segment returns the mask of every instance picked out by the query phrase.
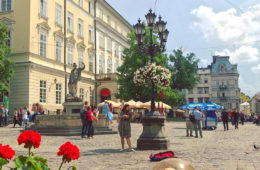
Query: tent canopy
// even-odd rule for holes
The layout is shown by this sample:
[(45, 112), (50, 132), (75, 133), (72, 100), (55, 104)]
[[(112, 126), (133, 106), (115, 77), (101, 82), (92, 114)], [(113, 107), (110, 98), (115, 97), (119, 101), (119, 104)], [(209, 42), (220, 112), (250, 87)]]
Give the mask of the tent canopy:
[(218, 109), (219, 110), (224, 109), (224, 107), (216, 104), (212, 102), (208, 102), (210, 103), (190, 103), (181, 107), (182, 110), (186, 110), (188, 108), (192, 110), (196, 107), (201, 110), (206, 111), (210, 110), (214, 110)]

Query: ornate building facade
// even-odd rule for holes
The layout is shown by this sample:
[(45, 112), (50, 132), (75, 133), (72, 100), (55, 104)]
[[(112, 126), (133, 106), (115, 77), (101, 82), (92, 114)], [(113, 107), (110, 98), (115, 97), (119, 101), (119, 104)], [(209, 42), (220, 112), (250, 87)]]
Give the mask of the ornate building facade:
[(11, 110), (15, 107), (19, 108), (25, 106), (31, 107), (33, 103), (40, 103), (49, 111), (57, 111), (63, 108), (62, 104), (65, 99), (65, 82), (64, 59), (64, 41), (66, 38), (66, 73), (68, 77), (74, 62), (80, 67), (84, 62), (86, 67), (82, 74), (82, 78), (78, 85), (78, 96), (85, 101), (95, 102), (94, 87), (95, 89), (95, 76), (98, 80), (97, 101), (99, 102), (105, 97), (101, 95), (106, 91), (106, 97), (115, 100), (114, 94), (117, 90), (117, 84), (114, 80), (116, 76), (116, 69), (122, 62), (122, 51), (128, 47), (127, 40), (127, 34), (132, 31), (132, 26), (114, 9), (104, 0), (66, 0), (66, 37), (64, 37), (64, 0), (0, 0), (0, 21), (7, 24), (10, 30), (8, 44), (12, 51), (10, 58), (14, 60), (15, 64), (15, 74), (10, 83), (10, 92), (9, 97)]
[(252, 113), (255, 113), (260, 114), (260, 93), (257, 93), (255, 96), (254, 95), (250, 101), (250, 108)]
[(229, 56), (213, 56), (213, 62), (206, 68), (198, 68), (198, 75), (200, 80), (196, 87), (190, 90), (186, 90), (186, 103), (201, 102), (207, 102), (211, 101), (221, 105), (228, 109), (237, 108), (239, 109), (239, 95), (240, 91), (239, 87), (238, 82), (239, 75), (237, 69), (237, 65), (232, 65), (229, 60)]

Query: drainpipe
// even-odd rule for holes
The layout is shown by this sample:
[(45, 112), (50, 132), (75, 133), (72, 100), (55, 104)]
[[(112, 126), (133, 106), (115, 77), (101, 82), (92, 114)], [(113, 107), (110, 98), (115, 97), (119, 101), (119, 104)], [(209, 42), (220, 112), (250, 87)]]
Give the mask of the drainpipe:
[(66, 100), (67, 90), (67, 79), (66, 64), (66, 18), (67, 20), (66, 15), (66, 1), (68, 0), (64, 0), (64, 67), (65, 81), (65, 93), (64, 100)]
[(94, 43), (95, 53), (95, 101), (96, 107), (98, 103), (97, 102), (97, 43), (96, 39), (97, 41), (96, 28), (96, 10), (97, 12), (96, 8), (97, 0), (95, 0), (94, 3), (94, 41), (95, 45)]

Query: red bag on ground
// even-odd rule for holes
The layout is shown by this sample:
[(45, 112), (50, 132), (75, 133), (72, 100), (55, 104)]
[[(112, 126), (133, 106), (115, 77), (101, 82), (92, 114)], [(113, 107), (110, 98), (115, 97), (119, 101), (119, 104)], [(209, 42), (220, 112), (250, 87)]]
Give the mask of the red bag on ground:
[(175, 156), (173, 152), (171, 151), (167, 151), (165, 152), (152, 155), (151, 153), (150, 158), (150, 160), (153, 161), (160, 161), (167, 158), (174, 158)]

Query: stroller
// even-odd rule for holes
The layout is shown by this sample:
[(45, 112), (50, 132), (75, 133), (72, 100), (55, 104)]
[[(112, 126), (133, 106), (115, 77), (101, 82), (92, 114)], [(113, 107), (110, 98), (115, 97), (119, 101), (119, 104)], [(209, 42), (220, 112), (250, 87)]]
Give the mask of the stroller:
[(217, 123), (218, 121), (214, 110), (209, 110), (208, 112), (207, 110), (205, 124), (205, 129), (215, 130), (217, 127)]

